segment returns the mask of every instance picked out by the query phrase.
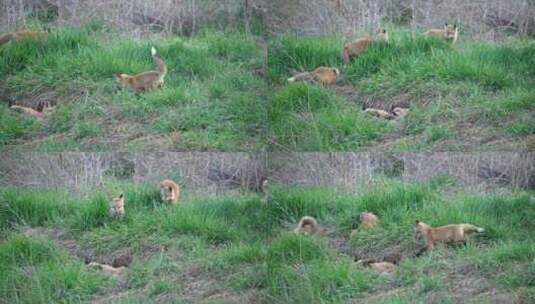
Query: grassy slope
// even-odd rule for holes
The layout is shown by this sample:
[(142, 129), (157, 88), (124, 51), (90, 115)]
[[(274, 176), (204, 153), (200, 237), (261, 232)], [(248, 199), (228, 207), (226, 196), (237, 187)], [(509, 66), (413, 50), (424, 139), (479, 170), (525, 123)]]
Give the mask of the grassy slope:
[[(259, 303), (346, 303), (351, 299), (375, 303), (411, 303), (430, 300), (488, 302), (492, 297), (505, 296), (535, 300), (535, 241), (533, 233), (535, 208), (534, 192), (502, 191), (486, 195), (447, 190), (448, 185), (439, 181), (426, 184), (402, 183), (392, 180), (378, 180), (371, 188), (359, 194), (343, 194), (324, 189), (297, 189), (275, 187), (272, 204), (264, 205), (256, 194), (235, 195), (221, 198), (185, 197), (179, 206), (167, 208), (158, 203), (158, 193), (148, 185), (136, 185), (107, 181), (105, 190), (82, 200), (61, 192), (2, 189), (0, 193), (0, 221), (1, 225), (0, 258), (0, 297), (11, 303), (51, 302), (64, 297), (67, 303), (87, 299), (114, 299), (119, 302), (188, 301), (197, 302), (210, 296), (213, 304), (218, 296), (238, 300), (253, 296)], [(437, 225), (453, 222), (470, 222), (486, 228), (487, 233), (463, 246), (438, 246), (437, 250), (419, 257), (405, 257), (394, 277), (383, 277), (363, 267), (352, 265), (352, 258), (342, 252), (342, 248), (378, 256), (396, 247), (403, 252), (415, 246), (412, 229), (415, 218)], [(130, 249), (134, 254), (134, 262), (123, 279), (110, 279), (85, 268), (80, 258), (70, 255), (60, 246), (45, 237), (28, 237), (23, 232), (26, 226), (62, 229), (72, 236), (81, 247), (94, 249), (104, 256)], [(324, 224), (335, 232), (328, 237), (299, 237), (288, 232), (300, 216), (314, 215)], [(347, 239), (359, 213), (365, 210), (375, 212), (380, 217), (380, 226), (375, 229), (360, 232), (342, 247), (339, 242)], [(108, 205), (104, 193), (114, 193), (123, 190), (127, 199), (127, 217), (121, 220), (113, 220), (107, 215)]]
[[(267, 81), (254, 75), (264, 69), (264, 53), (252, 37), (235, 32), (203, 32), (191, 38), (153, 36), (141, 41), (124, 38), (96, 25), (78, 30), (58, 29), (45, 40), (21, 42), (0, 47), (0, 93), (23, 104), (35, 104), (44, 101), (58, 102), (56, 114), (44, 122), (37, 122), (12, 112), (0, 101), (0, 145), (44, 151), (89, 150), (207, 150), (234, 151), (258, 150), (270, 145), (271, 150), (290, 149), (299, 151), (382, 150), (410, 151), (419, 150), (451, 150), (534, 149), (535, 69), (535, 42), (515, 40), (496, 44), (475, 42), (467, 39), (452, 48), (444, 42), (430, 40), (391, 28), (391, 44), (377, 44), (349, 65), (343, 66), (339, 54), (344, 40), (339, 37), (302, 37), (288, 36), (272, 37), (269, 43)], [(137, 96), (128, 89), (120, 89), (112, 75), (119, 72), (134, 73), (154, 68), (149, 53), (150, 45), (155, 45), (170, 66), (165, 89)], [(321, 65), (337, 66), (342, 70), (342, 80), (333, 88), (302, 84), (287, 85), (283, 81), (295, 70), (311, 70)], [(387, 122), (360, 114), (364, 104), (387, 109), (395, 105), (411, 106), (410, 115), (401, 123)]]
[[(266, 84), (253, 75), (255, 70), (262, 67), (263, 59), (254, 39), (235, 32), (206, 32), (191, 38), (158, 38), (136, 41), (96, 28), (89, 27), (78, 30), (63, 29), (53, 32), (48, 39), (23, 41), (0, 48), (0, 73), (2, 77), (0, 92), (19, 103), (35, 105), (39, 102), (50, 101), (58, 105), (55, 115), (44, 123), (34, 122), (10, 111), (4, 102), (0, 103), (0, 145), (24, 144), (23, 149), (35, 149), (41, 151), (86, 150), (215, 150), (238, 151), (262, 148), (265, 141), (262, 136), (265, 123), (265, 102)], [(128, 89), (120, 88), (113, 75), (117, 73), (136, 73), (154, 68), (150, 53), (150, 46), (155, 46), (167, 63), (169, 70), (163, 90), (137, 95)]]
[[(271, 108), (271, 112), (284, 112), (287, 117), (298, 118), (288, 122), (280, 121), (277, 115), (272, 116), (270, 134), (278, 143), (305, 151), (332, 150), (346, 150), (366, 146), (373, 149), (406, 150), (448, 150), (533, 149), (533, 136), (535, 132), (535, 42), (514, 40), (497, 44), (462, 41), (453, 48), (441, 41), (430, 40), (417, 35), (413, 39), (410, 33), (390, 29), (390, 44), (376, 44), (347, 66), (343, 65), (339, 56), (343, 39), (336, 37), (305, 37), (285, 36), (271, 41), (269, 57), (269, 75), (274, 82), (281, 82), (294, 70), (311, 70), (321, 65), (335, 66), (341, 69), (342, 79), (336, 88), (314, 88), (297, 90), (294, 85), (280, 87)], [(387, 109), (397, 105), (410, 106), (411, 112), (403, 123), (371, 121), (354, 113), (362, 109), (363, 105)], [(298, 109), (292, 106), (299, 100), (314, 103), (317, 98), (322, 100), (322, 106)], [(337, 94), (346, 97), (342, 106)], [(319, 89), (323, 96), (317, 97)]]

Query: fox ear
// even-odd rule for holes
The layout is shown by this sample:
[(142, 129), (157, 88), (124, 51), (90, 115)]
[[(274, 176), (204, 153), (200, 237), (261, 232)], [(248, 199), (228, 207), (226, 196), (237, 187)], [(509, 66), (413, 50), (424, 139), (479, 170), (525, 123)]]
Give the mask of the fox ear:
[(121, 192), (118, 198), (121, 199), (124, 197), (124, 194), (122, 193)]
[(448, 26), (448, 23), (445, 23), (445, 26)]
[(415, 223), (418, 224), (421, 222), (418, 220), (416, 220)]

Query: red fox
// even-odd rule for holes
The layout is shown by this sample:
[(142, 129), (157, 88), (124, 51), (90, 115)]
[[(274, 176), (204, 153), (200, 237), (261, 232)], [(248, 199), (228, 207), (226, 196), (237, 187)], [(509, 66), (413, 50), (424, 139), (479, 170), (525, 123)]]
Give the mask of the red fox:
[(177, 203), (179, 198), (180, 193), (180, 189), (178, 185), (174, 181), (166, 179), (160, 182), (160, 192), (161, 198), (165, 203), (173, 205)]
[(113, 199), (112, 205), (110, 209), (110, 213), (112, 217), (123, 217), (125, 214), (125, 210), (124, 206), (125, 202), (124, 199), (124, 195), (122, 192), (118, 197), (114, 198)]
[(314, 217), (309, 216), (305, 216), (303, 217), (302, 217), (297, 226), (294, 230), (294, 233), (299, 234), (311, 235), (317, 233), (319, 230), (319, 225), (317, 221)]
[(420, 221), (416, 221), (416, 225), (415, 227), (416, 231), (422, 234), (426, 240), (428, 250), (429, 249), (434, 249), (434, 241), (466, 241), (469, 235), (476, 232), (480, 233), (484, 232), (484, 229), (470, 224), (452, 224), (444, 226), (434, 228)]
[(49, 107), (47, 106), (43, 107), (42, 111), (38, 111), (32, 108), (28, 107), (21, 106), (15, 105), (13, 105), (9, 107), (16, 111), (30, 116), (35, 118), (39, 120), (43, 120), (45, 118), (49, 115), (53, 113), (54, 109), (54, 107)]
[(375, 38), (369, 37), (370, 36), (365, 36), (354, 41), (349, 43), (345, 44), (342, 52), (342, 58), (345, 64), (348, 64), (352, 58), (356, 58), (375, 42), (379, 42), (381, 41), (388, 42), (389, 38), (388, 34), (385, 29), (381, 29)]
[(326, 67), (322, 66), (317, 68), (311, 72), (304, 72), (296, 75), (292, 77), (287, 80), (288, 82), (305, 81), (319, 82), (323, 84), (330, 85), (336, 83), (338, 77), (340, 73), (337, 68)]
[(372, 228), (376, 226), (378, 222), (378, 219), (376, 215), (370, 212), (364, 212), (360, 214), (360, 227), (367, 229)]
[(163, 85), (165, 77), (167, 73), (167, 67), (163, 59), (157, 54), (156, 50), (153, 46), (151, 49), (151, 54), (157, 66), (157, 71), (148, 71), (133, 75), (125, 74), (116, 74), (116, 78), (120, 83), (133, 89), (138, 93), (139, 93), (159, 88)]
[(453, 25), (446, 23), (443, 29), (431, 29), (424, 33), (425, 36), (432, 37), (446, 40), (447, 41), (451, 41), (451, 45), (455, 44), (458, 38), (458, 29), (456, 25)]
[(7, 43), (11, 41), (16, 41), (28, 38), (32, 38), (45, 37), (49, 34), (47, 32), (43, 32), (31, 31), (22, 29), (15, 32), (10, 33), (0, 36), (0, 45), (6, 44)]
[(126, 267), (122, 266), (118, 267), (115, 267), (108, 265), (95, 262), (90, 262), (87, 266), (92, 269), (99, 270), (103, 272), (104, 274), (114, 276), (119, 276), (125, 271)]

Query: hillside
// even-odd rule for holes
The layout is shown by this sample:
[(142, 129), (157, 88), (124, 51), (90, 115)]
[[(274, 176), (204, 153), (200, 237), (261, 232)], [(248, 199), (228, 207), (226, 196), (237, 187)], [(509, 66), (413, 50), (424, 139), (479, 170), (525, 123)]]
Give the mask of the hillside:
[[(527, 303), (535, 300), (535, 246), (533, 213), (535, 209), (534, 193), (503, 188), (487, 194), (479, 194), (456, 187), (445, 180), (436, 180), (426, 183), (408, 183), (378, 179), (368, 190), (355, 194), (337, 192), (331, 189), (275, 187), (271, 203), (266, 205), (256, 193), (230, 194), (217, 199), (184, 193), (179, 206), (165, 207), (159, 200), (157, 189), (150, 185), (106, 180), (105, 188), (81, 197), (62, 191), (4, 188), (0, 190), (0, 221), (3, 240), (0, 244), (0, 298), (10, 303), (64, 302), (69, 303), (91, 300), (98, 303), (169, 302), (218, 303), (224, 302), (279, 303), (405, 303), (441, 301), (471, 303), (495, 302), (500, 303)], [(416, 218), (434, 225), (467, 222), (483, 227), (487, 230), (464, 245), (439, 245), (431, 252), (418, 253), (424, 241), (414, 237), (414, 222)], [(302, 215), (314, 215), (329, 232), (322, 236), (299, 236), (289, 233)], [(133, 262), (120, 275), (113, 277), (88, 268), (83, 262), (112, 263), (113, 259), (122, 255), (133, 256)], [(393, 274), (380, 274), (353, 261), (370, 258), (387, 258), (399, 264)], [(114, 219), (109, 216), (108, 194), (124, 191), (126, 199), (126, 218)], [(358, 225), (358, 215), (363, 211), (375, 212), (380, 219), (378, 227), (350, 234)]]
[[(156, 35), (140, 39), (123, 36), (96, 23), (81, 29), (54, 28), (48, 38), (21, 41), (0, 47), (0, 149), (27, 151), (107, 151), (111, 150), (152, 151), (256, 151), (266, 149), (274, 151), (354, 151), (358, 150), (425, 151), (533, 150), (535, 146), (535, 41), (512, 38), (500, 43), (478, 42), (464, 36), (455, 47), (396, 28), (388, 28), (391, 42), (376, 44), (348, 65), (343, 65), (340, 54), (344, 39), (333, 36), (277, 36), (266, 39), (232, 30), (223, 32), (206, 30), (191, 37), (165, 36)], [(150, 56), (150, 46), (155, 46), (167, 63), (169, 70), (163, 89), (143, 94), (136, 94), (118, 84), (113, 75), (117, 73), (136, 73), (155, 68)], [(339, 67), (342, 77), (333, 87), (299, 83), (288, 85), (284, 80), (297, 71), (311, 70), (322, 65)], [(56, 105), (54, 113), (40, 122), (7, 108), (9, 103), (39, 108), (44, 104)], [(389, 121), (364, 115), (361, 110), (368, 107), (389, 110), (396, 106), (409, 108), (409, 114), (401, 121)]]
[[(205, 32), (192, 38), (168, 37), (153, 37), (149, 39), (133, 40), (95, 26), (82, 29), (60, 29), (43, 39), (22, 41), (0, 47), (0, 73), (4, 75), (0, 87), (0, 146), (25, 150), (49, 152), (53, 151), (166, 150), (260, 150), (264, 145), (266, 84), (254, 74), (262, 69), (263, 59), (254, 39), (235, 32)], [(137, 73), (155, 68), (150, 55), (152, 45), (166, 61), (169, 70), (163, 90), (139, 94), (120, 86), (113, 75), (119, 73)], [(51, 117), (41, 122), (29, 119), (8, 109), (7, 102), (36, 108), (45, 103), (56, 105), (55, 110)]]

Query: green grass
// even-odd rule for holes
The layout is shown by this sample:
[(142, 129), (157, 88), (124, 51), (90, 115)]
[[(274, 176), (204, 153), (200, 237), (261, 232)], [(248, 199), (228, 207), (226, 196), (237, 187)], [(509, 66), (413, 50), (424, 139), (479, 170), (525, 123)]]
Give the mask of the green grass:
[[(353, 150), (388, 145), (382, 149), (400, 150), (471, 150), (488, 149), (495, 138), (502, 138), (523, 149), (534, 129), (532, 117), (535, 110), (533, 99), (535, 84), (535, 43), (530, 40), (512, 40), (500, 43), (489, 43), (475, 42), (469, 39), (453, 47), (442, 41), (429, 39), (417, 34), (413, 37), (411, 33), (395, 28), (390, 28), (390, 43), (379, 43), (371, 47), (348, 65), (341, 63), (340, 52), (343, 39), (334, 36), (314, 37), (284, 36), (271, 41), (268, 61), (270, 80), (280, 86), (273, 99), (270, 119), (272, 131), (270, 135), (279, 143), (289, 148), (301, 151)], [(325, 96), (318, 97), (324, 102), (333, 105), (331, 110), (295, 110), (296, 88), (282, 84), (293, 71), (311, 70), (321, 65), (339, 67), (342, 77), (338, 85), (352, 85), (354, 93), (347, 98), (341, 99), (334, 89)], [(398, 105), (409, 106), (411, 110), (403, 123), (368, 122), (363, 126), (363, 118), (358, 116), (365, 99), (375, 100), (376, 106), (388, 109)], [(285, 126), (280, 123), (279, 113), (286, 113)], [(301, 99), (313, 99), (314, 95), (306, 96), (301, 92)], [(337, 120), (325, 119), (326, 112)], [(475, 130), (468, 134), (467, 129)]]
[[(451, 192), (451, 183), (444, 179), (423, 183), (409, 183), (388, 179), (378, 179), (357, 194), (344, 193), (322, 188), (292, 188), (274, 185), (272, 204), (266, 205), (258, 194), (247, 193), (211, 198), (185, 193), (178, 206), (167, 207), (159, 200), (157, 188), (153, 185), (105, 180), (104, 188), (82, 197), (61, 191), (23, 190), (15, 188), (0, 189), (0, 215), (3, 223), (0, 235), (0, 267), (6, 275), (0, 277), (0, 298), (16, 303), (56, 301), (61, 294), (68, 303), (109, 295), (115, 292), (120, 284), (127, 292), (118, 296), (118, 301), (151, 302), (163, 297), (177, 301), (192, 297), (199, 301), (205, 296), (194, 293), (187, 287), (197, 283), (208, 294), (224, 292), (228, 295), (245, 296), (255, 289), (254, 297), (261, 303), (308, 303), (312, 302), (343, 303), (357, 299), (380, 303), (398, 302), (404, 299), (427, 299), (432, 292), (444, 300), (455, 298), (460, 292), (464, 299), (475, 301), (487, 291), (496, 290), (501, 293), (533, 295), (535, 250), (533, 235), (535, 207), (534, 193), (520, 190), (478, 194), (460, 189)], [(122, 279), (106, 279), (82, 265), (81, 257), (68, 254), (59, 239), (50, 239), (48, 234), (27, 236), (24, 232), (27, 226), (64, 230), (82, 250), (95, 250), (98, 255), (109, 256), (128, 250), (134, 254), (134, 262)], [(410, 256), (417, 246), (423, 245), (422, 240), (414, 237), (413, 225), (416, 218), (434, 226), (452, 223), (472, 223), (485, 228), (486, 232), (463, 245), (438, 245), (435, 250), (418, 257)], [(383, 256), (392, 250), (404, 256), (394, 277), (382, 276), (365, 267), (352, 264), (354, 259)], [(290, 231), (302, 215), (313, 215), (330, 231), (328, 236), (297, 236)], [(350, 231), (358, 226), (358, 215), (364, 211), (374, 212), (380, 219), (379, 226), (369, 230), (361, 230), (350, 239)], [(126, 202), (126, 217), (115, 220), (108, 215), (110, 197), (124, 191)], [(455, 293), (458, 280), (477, 283)], [(31, 292), (22, 292), (19, 286), (32, 286)], [(29, 268), (35, 275), (25, 276)]]
[[(262, 67), (263, 60), (254, 38), (235, 31), (218, 32), (208, 31), (198, 34), (194, 38), (171, 37), (156, 37), (136, 42), (113, 33), (91, 28), (76, 29), (56, 29), (46, 38), (9, 44), (0, 48), (0, 71), (2, 78), (0, 92), (5, 91), (11, 99), (30, 101), (47, 100), (57, 104), (55, 114), (39, 128), (42, 132), (33, 132), (31, 121), (6, 109), (1, 108), (0, 142), (1, 146), (29, 143), (33, 150), (50, 151), (72, 150), (149, 149), (155, 145), (163, 150), (211, 150), (242, 151), (262, 148), (265, 144), (262, 132), (265, 128), (265, 105), (266, 83), (254, 75), (253, 71)], [(113, 75), (117, 73), (137, 73), (155, 68), (149, 53), (151, 46), (155, 46), (168, 65), (169, 72), (163, 89), (145, 94), (137, 94), (117, 83)], [(74, 144), (52, 146), (41, 140), (59, 136), (73, 137)]]
[[(342, 62), (340, 56), (345, 39), (337, 35), (317, 36), (275, 35), (266, 40), (268, 57), (259, 37), (231, 29), (223, 31), (207, 30), (188, 37), (154, 35), (135, 42), (95, 23), (79, 28), (53, 28), (49, 37), (8, 44), (0, 48), (1, 101), (12, 100), (29, 104), (47, 101), (58, 104), (55, 113), (43, 122), (38, 122), (0, 106), (0, 145), (4, 148), (49, 152), (60, 151), (157, 150), (235, 151), (268, 150), (325, 151), (349, 151), (374, 149), (402, 151), (443, 150), (492, 150), (510, 148), (529, 149), (535, 126), (533, 122), (535, 75), (535, 42), (514, 38), (498, 43), (477, 42), (466, 36), (455, 46), (398, 28), (389, 28), (391, 42), (375, 44), (346, 66)], [(148, 50), (154, 45), (170, 68), (163, 89), (138, 95), (118, 85), (113, 73), (137, 73), (155, 68)], [(320, 65), (338, 67), (342, 73), (337, 85), (329, 88), (313, 84), (287, 84), (286, 79), (296, 72), (313, 70)], [(410, 113), (403, 122), (390, 122), (360, 114), (366, 100), (385, 110), (397, 105), (410, 106)]]

